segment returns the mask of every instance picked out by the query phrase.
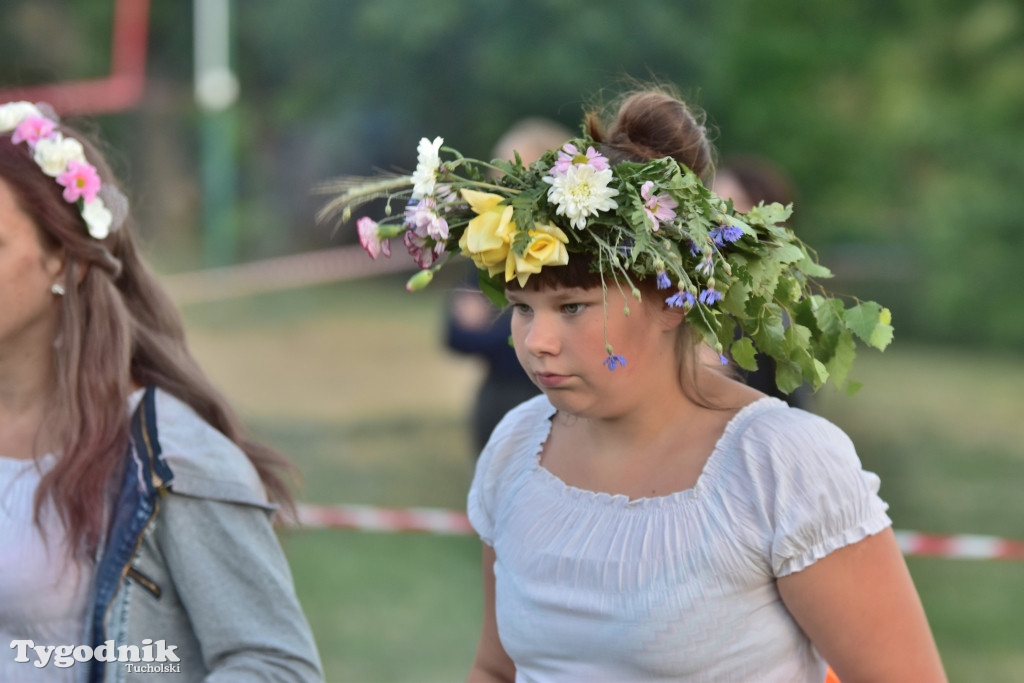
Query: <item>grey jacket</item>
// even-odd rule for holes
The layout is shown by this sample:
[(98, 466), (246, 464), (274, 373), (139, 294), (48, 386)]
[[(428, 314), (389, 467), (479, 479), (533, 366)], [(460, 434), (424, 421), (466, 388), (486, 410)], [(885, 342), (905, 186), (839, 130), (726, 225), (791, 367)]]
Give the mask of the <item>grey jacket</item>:
[[(288, 565), (271, 524), (274, 507), (268, 504), (260, 479), (246, 456), (233, 443), (197, 416), (188, 406), (163, 391), (146, 388), (133, 418), (132, 454), (97, 570), (89, 627), (92, 645), (137, 646), (145, 659), (146, 646), (159, 662), (94, 661), (87, 680), (108, 683), (157, 679), (178, 682), (322, 681), (321, 665), (311, 631), (296, 596)], [(145, 673), (163, 667), (174, 673)]]

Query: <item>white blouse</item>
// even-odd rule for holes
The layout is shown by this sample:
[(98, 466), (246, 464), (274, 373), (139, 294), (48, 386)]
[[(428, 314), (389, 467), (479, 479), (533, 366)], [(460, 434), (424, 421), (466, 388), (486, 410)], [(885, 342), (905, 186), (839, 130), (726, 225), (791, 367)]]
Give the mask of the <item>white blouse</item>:
[(7, 647), (15, 640), (31, 639), (36, 646), (78, 645), (83, 643), (85, 614), (91, 587), (92, 566), (69, 558), (64, 548), (65, 533), (52, 504), (44, 505), (42, 519), (46, 535), (44, 540), (33, 520), (35, 492), (42, 476), (57, 460), (49, 454), (37, 462), (0, 457), (0, 605), (0, 681), (70, 681), (74, 679), (73, 668), (55, 667), (53, 655), (46, 667), (36, 668), (37, 654), (30, 649), (26, 650), (30, 663), (14, 662), (17, 651)]
[(517, 682), (568, 681), (737, 681), (822, 683), (827, 666), (781, 602), (775, 579), (803, 569), (835, 550), (879, 532), (891, 524), (885, 503), (878, 497), (879, 477), (863, 470), (850, 439), (829, 421), (767, 397), (742, 408), (727, 426), (694, 487), (662, 497), (633, 499), (571, 487), (540, 465), (540, 453), (549, 434), (555, 409), (542, 394), (516, 408), (499, 424), (480, 457), (468, 499), (468, 517), (483, 541), (495, 548), (496, 614), (501, 643), (517, 667)]

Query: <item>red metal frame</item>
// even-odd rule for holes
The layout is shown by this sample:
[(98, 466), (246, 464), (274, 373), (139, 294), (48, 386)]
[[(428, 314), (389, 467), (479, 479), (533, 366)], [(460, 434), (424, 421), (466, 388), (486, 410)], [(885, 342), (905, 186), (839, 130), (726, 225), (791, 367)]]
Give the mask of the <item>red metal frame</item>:
[(131, 108), (141, 99), (144, 89), (148, 34), (149, 0), (115, 0), (112, 36), (111, 71), (105, 78), (48, 84), (0, 90), (0, 101), (26, 100), (32, 102), (47, 102), (61, 115), (79, 115), (116, 112)]

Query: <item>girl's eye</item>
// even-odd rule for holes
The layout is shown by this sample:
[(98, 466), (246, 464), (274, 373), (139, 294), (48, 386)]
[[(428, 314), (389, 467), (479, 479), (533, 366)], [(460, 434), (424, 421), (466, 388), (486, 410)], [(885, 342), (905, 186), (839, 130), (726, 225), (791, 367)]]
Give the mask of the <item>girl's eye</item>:
[(512, 305), (515, 313), (523, 314), (527, 314), (531, 312), (531, 310), (529, 306), (525, 304), (520, 303), (516, 303)]
[(583, 312), (586, 307), (586, 304), (578, 303), (569, 303), (562, 306), (564, 312), (570, 315), (576, 315)]

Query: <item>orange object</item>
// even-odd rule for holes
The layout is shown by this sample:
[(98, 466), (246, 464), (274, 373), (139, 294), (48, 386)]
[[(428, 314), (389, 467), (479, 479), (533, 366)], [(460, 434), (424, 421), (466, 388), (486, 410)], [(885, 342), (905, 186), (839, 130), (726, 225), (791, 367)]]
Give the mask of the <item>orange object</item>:
[(841, 683), (840, 680), (833, 670), (829, 667), (827, 671), (826, 678), (824, 683)]

